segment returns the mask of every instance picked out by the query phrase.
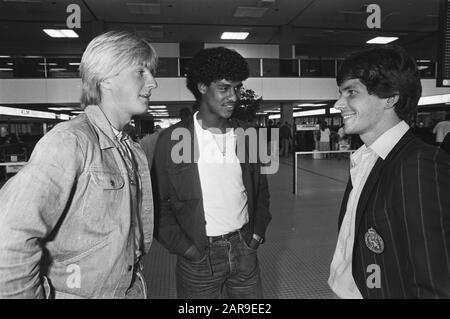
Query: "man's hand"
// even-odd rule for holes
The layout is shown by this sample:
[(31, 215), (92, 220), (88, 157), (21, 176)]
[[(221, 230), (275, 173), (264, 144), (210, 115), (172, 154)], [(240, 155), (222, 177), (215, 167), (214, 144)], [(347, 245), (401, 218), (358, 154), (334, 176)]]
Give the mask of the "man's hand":
[(191, 245), (186, 251), (184, 254), (184, 257), (192, 261), (200, 261), (204, 256), (196, 247), (195, 245)]
[(252, 249), (257, 250), (257, 249), (259, 246), (259, 242), (253, 238), (252, 238), (248, 246)]

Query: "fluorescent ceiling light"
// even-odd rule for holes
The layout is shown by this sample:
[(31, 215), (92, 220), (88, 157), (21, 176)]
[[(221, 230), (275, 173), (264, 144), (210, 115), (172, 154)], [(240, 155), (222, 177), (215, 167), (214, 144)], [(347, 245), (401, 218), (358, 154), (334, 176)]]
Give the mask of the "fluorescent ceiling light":
[(415, 61), (420, 63), (423, 62), (425, 63), (426, 62), (431, 62), (431, 60), (419, 60)]
[(1, 55), (0, 54), (0, 58), (11, 58), (11, 56)]
[(78, 62), (70, 62), (69, 65), (74, 66), (78, 66), (81, 64)]
[(50, 68), (49, 71), (54, 72), (67, 71), (67, 69), (65, 68)]
[(152, 109), (165, 109), (168, 107), (164, 105), (150, 105), (149, 108)]
[(274, 115), (269, 115), (268, 119), (269, 118), (270, 119), (278, 119), (282, 116), (279, 114), (272, 114)]
[(372, 39), (367, 41), (366, 43), (369, 44), (386, 44), (394, 41), (398, 39), (398, 37), (376, 37)]
[(77, 108), (71, 107), (50, 107), (47, 109), (57, 111), (66, 111), (77, 110)]
[(299, 104), (296, 106), (301, 107), (310, 107), (321, 106), (325, 106), (328, 104), (324, 103), (319, 104), (311, 103), (302, 103), (304, 104)]
[(418, 105), (422, 105), (441, 104), (450, 102), (450, 94), (443, 94), (441, 95), (437, 95), (421, 97), (419, 100)]
[(55, 66), (58, 64), (56, 63), (39, 63), (39, 65), (43, 65), (42, 66), (44, 65)]
[(221, 39), (228, 40), (245, 40), (249, 34), (249, 32), (223, 32), (221, 36)]
[(81, 114), (85, 112), (83, 111), (71, 111), (71, 113), (76, 114)]
[(295, 112), (293, 113), (293, 117), (306, 116), (321, 115), (325, 114), (325, 109), (318, 109), (320, 110), (315, 110), (303, 111)]
[(13, 68), (0, 68), (0, 71), (13, 71)]
[(44, 32), (51, 37), (56, 38), (77, 38), (79, 37), (77, 33), (74, 31), (70, 29), (43, 29)]

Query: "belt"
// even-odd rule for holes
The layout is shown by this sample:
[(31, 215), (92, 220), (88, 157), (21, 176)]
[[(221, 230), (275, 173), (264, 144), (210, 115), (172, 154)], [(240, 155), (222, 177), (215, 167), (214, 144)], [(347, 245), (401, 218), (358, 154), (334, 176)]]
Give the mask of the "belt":
[(240, 235), (240, 230), (236, 230), (238, 231), (231, 232), (223, 235), (215, 236), (208, 236), (208, 239), (210, 243), (216, 242), (219, 241), (223, 241), (231, 239), (231, 238), (237, 236), (235, 235)]

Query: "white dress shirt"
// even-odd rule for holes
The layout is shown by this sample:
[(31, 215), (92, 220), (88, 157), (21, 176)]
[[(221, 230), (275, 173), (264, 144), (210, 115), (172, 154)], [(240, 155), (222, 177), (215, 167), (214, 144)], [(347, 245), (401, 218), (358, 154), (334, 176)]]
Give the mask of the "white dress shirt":
[(402, 121), (385, 132), (373, 143), (368, 148), (364, 145), (359, 148), (355, 153), (351, 155), (351, 165), (350, 174), (353, 187), (349, 195), (346, 212), (342, 222), (334, 255), (330, 268), (330, 276), (328, 280), (328, 284), (335, 294), (341, 298), (350, 299), (362, 299), (362, 296), (354, 280), (352, 273), (352, 259), (355, 231), (356, 212), (360, 196), (369, 175), (379, 157), (385, 160), (389, 153), (409, 129), (409, 125)]

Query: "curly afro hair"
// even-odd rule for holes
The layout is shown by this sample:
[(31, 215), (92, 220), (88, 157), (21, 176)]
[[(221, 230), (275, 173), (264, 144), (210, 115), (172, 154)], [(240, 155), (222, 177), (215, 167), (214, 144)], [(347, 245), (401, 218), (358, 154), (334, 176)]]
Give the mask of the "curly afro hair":
[(201, 94), (198, 89), (198, 84), (201, 83), (209, 86), (212, 82), (224, 79), (230, 81), (243, 81), (249, 77), (249, 68), (247, 62), (240, 54), (233, 50), (228, 49), (224, 47), (216, 47), (214, 48), (204, 49), (194, 56), (188, 65), (187, 78), (187, 87), (194, 95), (198, 102), (201, 98)]
[(408, 55), (404, 49), (395, 45), (385, 45), (356, 53), (348, 57), (343, 63), (340, 68), (336, 79), (339, 86), (348, 79), (359, 79), (367, 88), (369, 94), (375, 95), (381, 98), (386, 98), (398, 95), (399, 99), (395, 106), (395, 111), (398, 117), (403, 120), (409, 120), (417, 111), (417, 106), (422, 90), (420, 79), (420, 75), (415, 61), (412, 57)]

